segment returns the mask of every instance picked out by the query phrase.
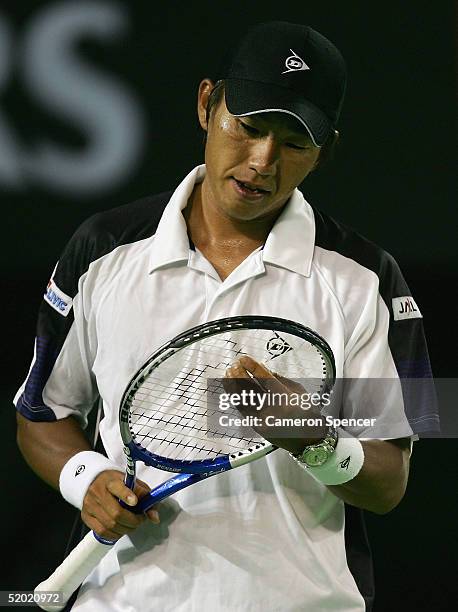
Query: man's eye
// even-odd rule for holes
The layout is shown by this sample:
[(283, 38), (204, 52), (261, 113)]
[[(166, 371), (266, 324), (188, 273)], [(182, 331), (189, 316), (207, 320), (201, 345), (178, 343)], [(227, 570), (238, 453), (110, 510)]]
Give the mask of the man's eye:
[(294, 149), (299, 150), (306, 150), (310, 148), (309, 146), (303, 146), (293, 143), (286, 143), (287, 146)]
[(244, 130), (248, 133), (252, 135), (255, 135), (259, 133), (259, 131), (255, 128), (243, 122), (240, 122), (240, 124)]

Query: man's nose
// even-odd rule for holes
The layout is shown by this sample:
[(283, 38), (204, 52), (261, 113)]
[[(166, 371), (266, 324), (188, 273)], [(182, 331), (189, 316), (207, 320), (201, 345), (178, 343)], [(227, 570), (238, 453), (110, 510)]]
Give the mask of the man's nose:
[(250, 152), (249, 167), (255, 171), (260, 175), (267, 176), (272, 176), (276, 174), (278, 162), (280, 157), (280, 148), (278, 143), (274, 137), (270, 136), (266, 136), (258, 139), (251, 145)]

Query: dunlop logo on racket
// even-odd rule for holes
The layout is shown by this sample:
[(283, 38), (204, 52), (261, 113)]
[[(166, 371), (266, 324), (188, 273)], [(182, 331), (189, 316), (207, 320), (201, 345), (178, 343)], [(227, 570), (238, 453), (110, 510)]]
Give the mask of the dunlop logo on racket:
[(277, 333), (267, 342), (266, 347), (267, 352), (271, 355), (271, 359), (273, 359), (288, 352), (289, 351), (293, 350), (286, 340)]

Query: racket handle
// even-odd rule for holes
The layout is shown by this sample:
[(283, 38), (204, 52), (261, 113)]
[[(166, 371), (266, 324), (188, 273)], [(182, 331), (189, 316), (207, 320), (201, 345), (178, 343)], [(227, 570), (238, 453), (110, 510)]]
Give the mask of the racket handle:
[[(49, 578), (39, 584), (35, 589), (35, 593), (57, 591), (62, 593), (62, 600), (61, 604), (43, 603), (36, 602), (38, 606), (47, 612), (58, 612), (63, 609), (73, 593), (110, 550), (110, 545), (115, 543), (107, 540), (97, 539), (93, 532), (89, 532), (84, 538), (71, 552), (68, 556)], [(142, 498), (135, 508), (128, 508), (134, 512), (139, 513), (146, 512), (150, 507), (178, 491), (209, 477), (215, 474), (207, 473), (205, 474), (179, 474), (159, 485)]]
[(35, 589), (35, 593), (56, 591), (62, 593), (62, 600), (59, 604), (45, 603), (37, 603), (38, 606), (44, 610), (52, 612), (57, 612), (63, 609), (73, 593), (110, 550), (110, 545), (102, 543), (96, 539), (93, 532), (89, 532), (83, 539), (71, 552), (57, 568), (50, 577), (39, 584)]

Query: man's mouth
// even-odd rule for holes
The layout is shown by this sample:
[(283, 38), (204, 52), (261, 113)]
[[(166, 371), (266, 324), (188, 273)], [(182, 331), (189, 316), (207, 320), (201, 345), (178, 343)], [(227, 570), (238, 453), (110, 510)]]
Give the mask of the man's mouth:
[(244, 189), (254, 194), (264, 194), (269, 193), (269, 190), (260, 187), (254, 184), (255, 183), (241, 181), (237, 179), (234, 176), (234, 179), (240, 188)]

